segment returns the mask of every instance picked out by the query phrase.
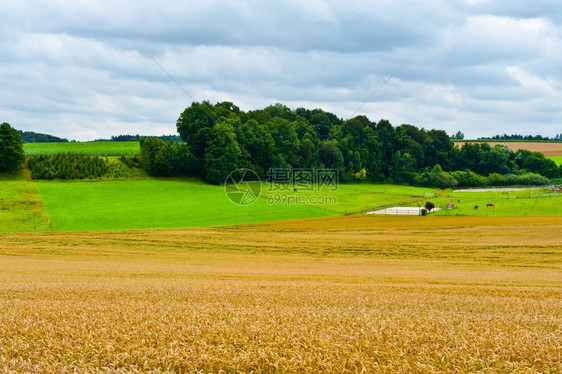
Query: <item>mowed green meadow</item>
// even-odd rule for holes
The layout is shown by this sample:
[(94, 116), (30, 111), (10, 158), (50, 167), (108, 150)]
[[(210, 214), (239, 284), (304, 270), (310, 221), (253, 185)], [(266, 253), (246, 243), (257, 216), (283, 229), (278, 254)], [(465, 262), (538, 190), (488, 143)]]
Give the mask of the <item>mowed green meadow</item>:
[(416, 187), (399, 185), (362, 183), (356, 184), (340, 184), (334, 187), (326, 186), (318, 187), (314, 185), (310, 185), (304, 188), (298, 188), (295, 194), (292, 186), (288, 188), (281, 186), (262, 183), (262, 195), (268, 197), (270, 201), (275, 198), (282, 202), (284, 198), (295, 200), (299, 198), (309, 204), (343, 214), (360, 213), (375, 207), (417, 205), (419, 201), (423, 201), (434, 196), (439, 191), (434, 188)]
[[(438, 206), (444, 206), (451, 198), (451, 191), (440, 191), (424, 188), (384, 185), (340, 185), (336, 191), (325, 191), (316, 195), (336, 199), (327, 204), (287, 201), (271, 201), (273, 194), (263, 184), (262, 196), (251, 205), (237, 205), (228, 199), (223, 186), (214, 186), (192, 179), (163, 179), (148, 178), (102, 181), (29, 181), (21, 179), (0, 182), (4, 199), (0, 205), (1, 231), (99, 231), (221, 226), (270, 221), (341, 215), (352, 212), (359, 213), (367, 207), (382, 207), (390, 205), (416, 206), (418, 201), (432, 201)], [(507, 216), (557, 216), (561, 214), (562, 199), (561, 195), (551, 195), (539, 190), (510, 192), (509, 196), (500, 192), (452, 192), (456, 209), (437, 211), (435, 215)], [(292, 190), (285, 195), (290, 198), (299, 195), (311, 198), (315, 191), (293, 193)], [(493, 203), (495, 208), (487, 208), (486, 203)], [(478, 210), (473, 209), (474, 205), (480, 205)], [(53, 227), (48, 226), (49, 219)]]
[(51, 221), (53, 231), (93, 231), (197, 227), (232, 225), (279, 220), (329, 216), (339, 214), (331, 211), (304, 205), (268, 204), (266, 199), (260, 198), (250, 205), (237, 205), (229, 200), (223, 186), (216, 186), (190, 179), (148, 179), (136, 180), (129, 179), (109, 181), (33, 181), (45, 211)]
[(61, 153), (68, 153), (84, 155), (114, 156), (129, 155), (140, 155), (140, 144), (138, 141), (118, 142), (107, 141), (105, 142), (75, 142), (53, 143), (24, 143), (24, 150), (27, 157), (38, 155), (47, 155)]

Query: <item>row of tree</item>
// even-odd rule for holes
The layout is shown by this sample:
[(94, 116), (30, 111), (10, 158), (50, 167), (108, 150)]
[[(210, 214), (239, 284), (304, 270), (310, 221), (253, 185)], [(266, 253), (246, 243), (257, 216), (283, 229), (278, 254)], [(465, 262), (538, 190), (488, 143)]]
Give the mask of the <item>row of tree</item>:
[(505, 186), (529, 186), (546, 185), (550, 183), (549, 179), (539, 174), (534, 173), (514, 174), (507, 174), (503, 175), (498, 173), (492, 173), (487, 176), (483, 176), (477, 173), (469, 171), (456, 171), (448, 172), (444, 171), (438, 164), (435, 167), (415, 175), (412, 183), (419, 186), (424, 186), (444, 188), (453, 188), (458, 186), (467, 187)]
[[(108, 139), (99, 139), (93, 140), (96, 142), (102, 142), (111, 141), (118, 142), (139, 141), (147, 136), (137, 135), (124, 135), (112, 136)], [(160, 136), (155, 137), (164, 141), (181, 142), (181, 139), (179, 135), (164, 135)]]
[(537, 141), (562, 141), (562, 133), (554, 136), (555, 137), (549, 138), (548, 136), (536, 135), (524, 135), (516, 134), (506, 135), (508, 134), (500, 135), (495, 135), (491, 137), (483, 137), (478, 139), (489, 140), (514, 140)]
[(364, 180), (374, 182), (409, 183), (421, 183), (420, 178), (438, 165), (443, 172), (449, 173), (453, 171), (473, 172), (479, 175), (537, 173), (549, 178), (562, 177), (562, 169), (540, 153), (525, 151), (514, 152), (502, 145), (491, 147), (487, 144), (469, 144), (458, 149), (444, 131), (420, 129), (407, 123), (394, 128), (388, 120), (373, 122), (362, 115), (344, 121), (331, 113), (318, 109), (311, 110), (300, 108), (293, 110), (281, 104), (272, 105), (261, 110), (244, 112), (231, 102), (213, 104), (205, 101), (193, 103), (182, 112), (177, 122), (177, 130), (186, 146), (173, 146), (166, 142), (144, 141), (141, 148), (147, 171), (153, 175), (174, 175), (178, 173), (199, 176), (211, 183), (222, 183), (228, 174), (236, 168), (250, 168), (264, 178), (270, 168), (305, 168), (338, 169), (341, 182)]

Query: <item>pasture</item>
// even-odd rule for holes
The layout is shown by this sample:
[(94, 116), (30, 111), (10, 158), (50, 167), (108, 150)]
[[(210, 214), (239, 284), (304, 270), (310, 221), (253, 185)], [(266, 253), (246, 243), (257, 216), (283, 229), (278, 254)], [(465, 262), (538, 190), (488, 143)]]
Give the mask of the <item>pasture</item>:
[[(447, 203), (452, 201), (455, 205), (455, 209), (450, 210), (444, 209), (434, 214), (438, 215), (447, 215), (451, 216), (458, 215), (483, 216), (558, 216), (562, 215), (562, 195), (554, 193), (547, 189), (529, 189), (518, 191), (485, 191), (474, 192), (469, 189), (465, 190), (446, 191), (440, 197), (430, 200), (438, 206), (446, 207)], [(493, 204), (495, 207), (488, 207), (487, 204)], [(474, 208), (478, 205), (478, 209)]]
[(59, 153), (68, 153), (84, 155), (112, 156), (131, 155), (140, 155), (140, 145), (138, 141), (120, 142), (104, 141), (106, 142), (75, 142), (53, 143), (24, 143), (24, 150), (27, 157), (38, 155), (49, 155)]
[[(396, 185), (366, 184), (339, 184), (335, 189), (325, 186), (318, 188), (315, 186), (309, 186), (309, 188), (298, 188), (295, 194), (292, 187), (283, 189), (278, 185), (271, 186), (267, 183), (263, 183), (262, 188), (262, 196), (274, 198), (278, 195), (296, 196), (297, 195), (304, 197), (307, 202), (314, 206), (340, 213), (358, 213), (370, 207), (390, 206), (397, 205), (408, 205), (417, 206), (418, 202), (434, 195), (438, 190), (434, 188), (418, 187)], [(319, 202), (311, 201), (310, 197), (332, 197), (336, 199), (336, 204), (325, 203), (324, 199), (318, 199)]]
[[(518, 191), (507, 194), (500, 192), (454, 192), (404, 186), (357, 184), (339, 185), (336, 191), (325, 189), (318, 191), (291, 190), (283, 192), (285, 200), (275, 200), (281, 193), (263, 183), (261, 196), (253, 205), (241, 206), (233, 204), (225, 195), (223, 186), (212, 186), (193, 179), (161, 179), (149, 178), (94, 181), (28, 181), (23, 173), (16, 177), (0, 179), (0, 231), (95, 231), (216, 226), (303, 218), (357, 214), (392, 206), (416, 206), (419, 201), (423, 204), (428, 200), (443, 208), (452, 198), (456, 209), (437, 211), (436, 215), (503, 216), (561, 216), (562, 196), (550, 196), (539, 190)], [(486, 208), (486, 203), (494, 203), (495, 208)], [(289, 199), (296, 197), (305, 199), (294, 201)], [(472, 209), (476, 205), (480, 206), (478, 210)], [(318, 197), (326, 200), (311, 200)]]
[(269, 205), (265, 199), (259, 199), (252, 205), (240, 206), (232, 203), (225, 194), (223, 186), (214, 186), (191, 179), (129, 179), (106, 181), (34, 181), (33, 183), (43, 204), (45, 212), (52, 222), (52, 231), (95, 231), (158, 228), (198, 227), (222, 225), (230, 225), (286, 219), (328, 216), (338, 214), (322, 209), (301, 205)]
[(562, 239), (559, 234), (562, 217), (518, 217), (382, 217), (350, 216), (253, 224), (240, 228), (232, 227), (97, 233), (56, 233), (0, 234), (0, 368), (7, 372), (320, 372), (332, 373), (379, 372), (561, 372), (562, 317)]

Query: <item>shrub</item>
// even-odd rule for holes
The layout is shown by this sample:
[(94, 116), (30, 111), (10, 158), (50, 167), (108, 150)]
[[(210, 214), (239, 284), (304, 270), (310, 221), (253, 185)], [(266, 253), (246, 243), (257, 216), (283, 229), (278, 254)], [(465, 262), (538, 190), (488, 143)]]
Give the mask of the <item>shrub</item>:
[(427, 209), (427, 211), (431, 212), (435, 207), (435, 206), (432, 202), (428, 201), (425, 204), (425, 209)]
[(503, 175), (496, 173), (491, 173), (488, 177), (488, 185), (493, 186), (501, 186), (505, 184), (506, 183), (506, 179)]

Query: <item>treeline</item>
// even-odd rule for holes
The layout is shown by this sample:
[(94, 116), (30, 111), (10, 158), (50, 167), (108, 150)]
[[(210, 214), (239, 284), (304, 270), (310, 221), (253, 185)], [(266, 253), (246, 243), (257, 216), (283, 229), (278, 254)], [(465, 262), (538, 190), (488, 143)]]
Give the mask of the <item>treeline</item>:
[(495, 135), (491, 137), (482, 137), (477, 139), (482, 140), (514, 140), (537, 141), (562, 141), (562, 133), (554, 136), (555, 137), (550, 138), (546, 136), (536, 135), (522, 135), (518, 134), (506, 135), (508, 134), (500, 135)]
[(337, 169), (342, 182), (360, 181), (439, 185), (435, 180), (426, 176), (438, 174), (443, 178), (446, 173), (452, 185), (476, 185), (477, 182), (468, 182), (461, 172), (479, 175), (489, 179), (490, 174), (505, 175), (504, 180), (515, 181), (512, 176), (536, 173), (548, 178), (558, 178), (562, 176), (562, 169), (540, 153), (525, 151), (514, 152), (501, 145), (492, 148), (486, 144), (470, 144), (458, 149), (444, 131), (420, 129), (407, 123), (394, 128), (387, 119), (374, 122), (362, 115), (344, 121), (331, 113), (318, 109), (310, 110), (303, 108), (293, 110), (281, 104), (272, 105), (260, 110), (244, 112), (231, 102), (210, 103), (206, 101), (193, 103), (182, 112), (177, 122), (177, 130), (185, 144), (173, 147), (169, 142), (149, 140), (143, 141), (141, 149), (146, 170), (150, 175), (175, 175), (184, 174), (201, 177), (211, 183), (222, 183), (230, 172), (237, 168), (250, 168), (263, 178), (267, 178), (267, 171), (273, 168), (306, 168)]
[(136, 156), (122, 156), (119, 160), (112, 162), (107, 158), (103, 158), (96, 155), (79, 155), (68, 153), (61, 153), (53, 155), (41, 155), (29, 157), (28, 165), (32, 179), (64, 179), (68, 180), (73, 179), (83, 179), (114, 178), (138, 175), (134, 170), (140, 168), (140, 158)]
[(418, 174), (414, 177), (413, 184), (420, 186), (436, 187), (443, 188), (453, 188), (458, 186), (467, 187), (504, 186), (529, 186), (546, 185), (551, 183), (549, 179), (539, 174), (529, 172), (521, 174), (508, 174), (504, 175), (497, 173), (492, 173), (487, 176), (483, 176), (470, 170), (466, 171), (460, 171), (446, 172), (437, 164), (433, 169), (424, 171)]
[[(123, 135), (113, 136), (108, 139), (99, 139), (93, 140), (96, 142), (115, 141), (115, 142), (138, 141), (144, 138), (147, 138), (147, 136), (143, 136), (138, 134), (136, 135)], [(180, 135), (163, 135), (154, 137), (164, 141), (173, 142), (182, 142)]]
[(24, 143), (39, 143), (62, 142), (68, 142), (68, 139), (62, 138), (47, 134), (32, 132), (34, 131), (23, 131), (19, 130), (21, 138)]

